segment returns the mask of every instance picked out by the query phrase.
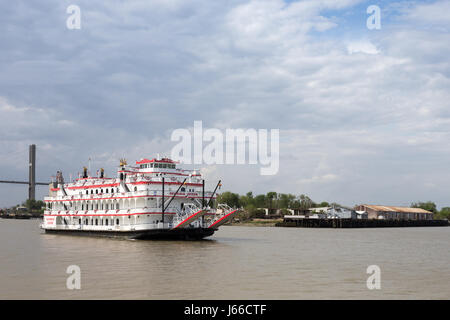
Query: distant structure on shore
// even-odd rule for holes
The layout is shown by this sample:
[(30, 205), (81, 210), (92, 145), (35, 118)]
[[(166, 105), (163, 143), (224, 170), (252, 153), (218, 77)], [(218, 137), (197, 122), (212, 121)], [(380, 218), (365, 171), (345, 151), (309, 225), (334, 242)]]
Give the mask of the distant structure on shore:
[(327, 228), (362, 228), (385, 227), (412, 227), (435, 226), (449, 226), (449, 220), (434, 220), (433, 213), (429, 211), (419, 208), (373, 205), (357, 205), (354, 209), (340, 206), (317, 208), (312, 208), (301, 214), (284, 215), (283, 222), (276, 223), (276, 226), (285, 227)]
[(419, 208), (403, 207), (393, 206), (371, 205), (367, 205), (363, 204), (356, 207), (355, 210), (367, 212), (368, 216), (368, 219), (376, 219), (399, 220), (433, 220), (433, 213), (429, 211)]
[[(393, 206), (371, 205), (362, 204), (352, 208), (341, 206), (319, 207), (302, 210), (297, 210), (287, 209), (292, 214), (284, 216), (291, 218), (295, 217), (301, 219), (301, 218), (316, 219), (362, 219), (407, 220), (433, 220), (433, 213), (429, 211), (420, 208), (416, 208)], [(266, 216), (270, 211), (266, 209)]]

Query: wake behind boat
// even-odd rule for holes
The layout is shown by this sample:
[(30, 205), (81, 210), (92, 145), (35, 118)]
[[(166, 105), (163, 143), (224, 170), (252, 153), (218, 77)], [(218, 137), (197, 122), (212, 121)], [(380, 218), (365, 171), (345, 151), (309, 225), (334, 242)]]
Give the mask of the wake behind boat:
[(210, 236), (238, 212), (224, 204), (213, 205), (216, 198), (216, 192), (220, 185), (220, 180), (213, 191), (205, 191), (205, 183), (200, 173), (194, 170), (184, 170), (178, 167), (178, 163), (168, 158), (136, 160), (136, 166), (129, 166), (125, 160), (121, 159), (116, 178), (106, 178), (102, 168), (95, 178), (89, 175), (86, 167), (83, 171), (83, 175), (73, 182), (65, 183), (62, 172), (57, 172), (56, 181), (51, 183), (49, 189), (49, 196), (44, 198), (46, 209), (41, 227), (47, 233), (58, 233), (95, 236), (122, 237), (134, 239), (171, 239), (190, 240), (200, 239)]

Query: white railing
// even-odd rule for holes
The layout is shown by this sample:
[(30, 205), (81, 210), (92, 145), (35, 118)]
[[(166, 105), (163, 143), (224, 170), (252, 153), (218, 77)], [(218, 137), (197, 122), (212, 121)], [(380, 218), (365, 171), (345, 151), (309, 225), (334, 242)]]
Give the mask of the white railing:
[(177, 212), (172, 221), (172, 227), (176, 226), (190, 216), (195, 213), (201, 210), (200, 207), (197, 206), (193, 203), (185, 203), (183, 209), (178, 209), (176, 210)]
[[(65, 200), (69, 201), (71, 200), (76, 201), (80, 201), (101, 200), (105, 198), (116, 197), (120, 199), (121, 197), (138, 196), (146, 196), (150, 197), (155, 196), (162, 197), (162, 190), (139, 190), (137, 191), (108, 193), (72, 195), (64, 196), (48, 197), (44, 197), (44, 200)], [(176, 197), (184, 197), (189, 198), (193, 196), (200, 201), (198, 197), (201, 197), (201, 192), (188, 192), (185, 191), (176, 193)], [(164, 196), (169, 199), (175, 194), (176, 190), (165, 190)], [(205, 192), (205, 201), (209, 201), (210, 197), (212, 196), (212, 192)]]

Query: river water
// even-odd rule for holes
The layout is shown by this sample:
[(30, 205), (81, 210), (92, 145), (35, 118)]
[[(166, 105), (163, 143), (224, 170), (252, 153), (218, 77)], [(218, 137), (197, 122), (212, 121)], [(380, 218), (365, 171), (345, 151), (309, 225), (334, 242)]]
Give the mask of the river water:
[[(354, 229), (316, 229), (224, 226), (209, 240), (190, 242), (120, 240), (43, 234), (39, 228), (39, 220), (0, 220), (0, 299), (7, 299), (439, 299), (450, 299), (450, 227)], [(66, 288), (67, 268), (71, 265), (79, 266), (81, 274), (81, 290), (70, 290)], [(369, 265), (377, 265), (380, 269), (381, 289), (368, 290), (366, 282), (369, 275), (366, 271)]]

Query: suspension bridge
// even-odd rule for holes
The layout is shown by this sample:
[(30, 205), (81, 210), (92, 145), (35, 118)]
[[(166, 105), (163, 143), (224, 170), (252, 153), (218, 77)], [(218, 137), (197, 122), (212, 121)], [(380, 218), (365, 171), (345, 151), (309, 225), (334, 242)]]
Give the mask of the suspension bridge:
[(28, 185), (28, 199), (33, 200), (35, 200), (35, 194), (36, 186), (39, 185), (44, 185), (48, 187), (49, 183), (40, 182), (36, 182), (35, 176), (36, 170), (36, 146), (37, 145), (33, 144), (29, 146), (29, 177), (28, 181), (1, 180), (0, 179), (0, 183), (15, 184), (24, 184)]

